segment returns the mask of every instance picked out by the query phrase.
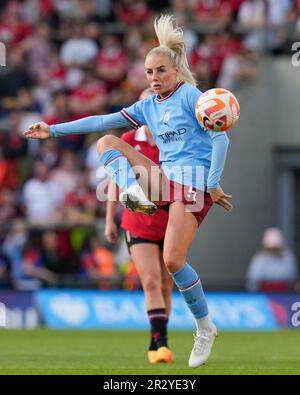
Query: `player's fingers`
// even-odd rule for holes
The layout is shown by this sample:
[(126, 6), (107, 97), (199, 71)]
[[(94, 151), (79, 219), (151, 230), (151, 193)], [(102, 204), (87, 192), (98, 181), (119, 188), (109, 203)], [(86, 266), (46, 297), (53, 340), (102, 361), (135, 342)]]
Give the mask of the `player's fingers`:
[(232, 199), (232, 195), (230, 195), (224, 194), (223, 197), (227, 198)]
[(220, 200), (217, 202), (216, 203), (224, 208), (229, 211), (231, 211), (233, 209), (233, 205), (229, 202), (225, 200)]
[(226, 210), (231, 211), (233, 207), (231, 203), (227, 201), (225, 202), (224, 202), (223, 206)]
[(33, 125), (33, 129), (39, 130), (41, 126), (41, 124), (40, 123), (36, 123)]
[(31, 138), (38, 139), (40, 138), (40, 134), (35, 132), (35, 133), (32, 134), (32, 136), (30, 136)]

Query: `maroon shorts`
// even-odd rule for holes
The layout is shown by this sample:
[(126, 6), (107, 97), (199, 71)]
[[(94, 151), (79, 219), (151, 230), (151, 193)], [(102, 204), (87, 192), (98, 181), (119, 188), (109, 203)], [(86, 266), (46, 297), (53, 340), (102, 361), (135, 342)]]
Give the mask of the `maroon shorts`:
[(166, 176), (163, 176), (164, 184), (162, 200), (163, 204), (160, 208), (168, 210), (171, 203), (178, 201), (183, 202), (187, 211), (192, 213), (196, 219), (199, 227), (202, 222), (206, 216), (209, 210), (213, 204), (210, 194), (205, 191), (197, 190), (196, 188), (176, 183), (176, 182), (168, 180)]

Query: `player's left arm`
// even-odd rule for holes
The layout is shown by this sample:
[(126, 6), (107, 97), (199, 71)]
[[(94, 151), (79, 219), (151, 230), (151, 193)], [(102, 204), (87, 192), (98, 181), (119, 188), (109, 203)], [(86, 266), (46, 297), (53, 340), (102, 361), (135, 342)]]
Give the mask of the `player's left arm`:
[(210, 136), (212, 140), (212, 153), (211, 164), (208, 176), (207, 185), (208, 190), (214, 203), (218, 204), (225, 208), (226, 210), (231, 211), (233, 207), (229, 200), (232, 196), (224, 193), (224, 192), (220, 186), (220, 181), (223, 169), (225, 164), (228, 146), (229, 144), (229, 139), (226, 132), (207, 132)]
[[(233, 196), (225, 194), (220, 185), (220, 181), (222, 172), (225, 164), (228, 145), (229, 141), (227, 133), (223, 132), (209, 132), (205, 130), (204, 132), (208, 134), (212, 140), (212, 156), (210, 169), (208, 177), (207, 186), (209, 192), (214, 203), (216, 203), (220, 205), (230, 212), (233, 206), (229, 201)], [(185, 99), (194, 119), (196, 119), (195, 115), (195, 106), (197, 101), (199, 97), (202, 93), (199, 89), (190, 85)]]

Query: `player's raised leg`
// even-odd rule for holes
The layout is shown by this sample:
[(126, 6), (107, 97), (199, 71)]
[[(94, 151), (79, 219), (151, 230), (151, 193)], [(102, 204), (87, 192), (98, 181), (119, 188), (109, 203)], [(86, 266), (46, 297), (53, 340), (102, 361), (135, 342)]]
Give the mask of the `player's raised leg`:
[(157, 209), (156, 205), (151, 201), (151, 197), (159, 196), (160, 171), (158, 166), (148, 158), (138, 152), (127, 143), (115, 136), (107, 135), (98, 140), (97, 148), (101, 161), (108, 173), (111, 177), (121, 189), (120, 200), (125, 207), (132, 211), (141, 212), (148, 215), (152, 215)]
[(193, 368), (204, 364), (210, 356), (211, 350), (217, 333), (215, 325), (211, 322), (204, 293), (202, 287), (200, 279), (197, 273), (186, 261), (188, 250), (195, 236), (198, 226), (197, 221), (193, 215), (185, 210), (185, 205), (181, 202), (175, 202), (170, 205), (168, 226), (167, 228), (164, 247), (164, 260), (167, 268), (184, 298), (187, 305), (195, 318), (197, 330), (194, 339), (194, 346), (189, 359), (189, 366)]

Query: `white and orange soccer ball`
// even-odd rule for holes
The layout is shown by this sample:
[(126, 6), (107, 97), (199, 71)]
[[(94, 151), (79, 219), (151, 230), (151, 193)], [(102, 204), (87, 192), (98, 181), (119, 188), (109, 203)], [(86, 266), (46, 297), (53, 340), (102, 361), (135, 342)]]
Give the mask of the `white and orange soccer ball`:
[(203, 93), (199, 98), (196, 104), (195, 109), (196, 117), (201, 127), (207, 130), (219, 132), (223, 132), (227, 131), (234, 126), (239, 118), (240, 112), (240, 108), (237, 98), (229, 91), (222, 88), (214, 88)]

